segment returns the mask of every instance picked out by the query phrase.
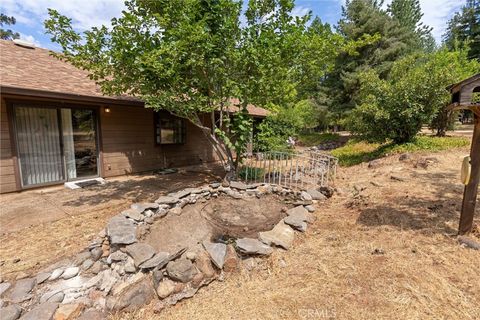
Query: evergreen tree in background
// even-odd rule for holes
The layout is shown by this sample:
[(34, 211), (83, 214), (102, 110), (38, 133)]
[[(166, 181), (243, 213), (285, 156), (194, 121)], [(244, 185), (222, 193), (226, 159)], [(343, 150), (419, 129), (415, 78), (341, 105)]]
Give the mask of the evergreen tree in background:
[[(18, 39), (21, 35), (17, 32), (15, 32), (10, 29), (6, 29), (0, 28), (0, 39), (7, 40)], [(16, 21), (15, 17), (11, 16), (10, 17), (2, 13), (0, 13), (0, 27), (2, 27), (5, 25), (13, 25), (17, 22)]]
[(413, 47), (426, 52), (432, 52), (436, 46), (434, 39), (431, 32), (433, 28), (425, 25), (421, 22), (423, 15), (421, 9), (419, 0), (393, 0), (389, 6), (388, 4), (388, 11), (393, 18), (397, 19), (401, 27), (412, 34), (411, 43)]
[(469, 45), (469, 51), (468, 55), (470, 59), (475, 59), (480, 60), (480, 0), (467, 0), (466, 5), (462, 7), (460, 11), (456, 13), (448, 23), (447, 30), (443, 40), (447, 47), (452, 50), (459, 46), (461, 48)]
[(369, 69), (374, 69), (382, 79), (387, 77), (394, 61), (416, 49), (411, 46), (411, 34), (406, 28), (402, 28), (398, 20), (391, 17), (386, 11), (382, 9), (383, 1), (369, 0), (347, 0), (345, 6), (342, 7), (342, 17), (338, 24), (337, 31), (347, 41), (360, 42), (368, 37), (377, 39), (357, 49), (355, 53), (349, 52), (342, 52), (338, 55), (333, 72), (328, 75), (324, 83), (325, 87), (321, 89), (329, 98), (328, 104), (331, 111), (337, 113), (339, 118), (355, 107), (359, 84), (358, 78), (360, 73)]

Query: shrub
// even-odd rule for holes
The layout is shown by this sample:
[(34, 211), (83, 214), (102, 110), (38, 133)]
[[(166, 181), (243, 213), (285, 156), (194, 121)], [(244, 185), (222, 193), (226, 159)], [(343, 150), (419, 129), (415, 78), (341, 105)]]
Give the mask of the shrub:
[(254, 150), (258, 152), (275, 151), (287, 152), (292, 148), (287, 144), (287, 139), (294, 136), (296, 131), (295, 125), (286, 118), (282, 118), (277, 115), (267, 116), (258, 127), (258, 132), (255, 138), (254, 145)]
[(444, 110), (450, 99), (446, 86), (473, 74), (480, 69), (480, 64), (475, 61), (468, 61), (465, 51), (453, 51), (440, 50), (431, 54), (413, 54), (395, 62), (388, 78), (384, 80), (373, 70), (363, 72), (360, 77), (360, 89), (358, 98), (359, 104), (350, 114), (346, 122), (348, 128), (353, 133), (370, 142), (383, 142), (390, 140), (396, 143), (410, 142), (421, 129), (423, 124), (429, 123), (440, 135), (444, 133), (449, 123), (450, 115)]
[(263, 179), (264, 173), (265, 175), (265, 170), (262, 168), (252, 167), (248, 166), (244, 166), (239, 170), (238, 175), (241, 179), (248, 180), (246, 179), (252, 180), (256, 180)]

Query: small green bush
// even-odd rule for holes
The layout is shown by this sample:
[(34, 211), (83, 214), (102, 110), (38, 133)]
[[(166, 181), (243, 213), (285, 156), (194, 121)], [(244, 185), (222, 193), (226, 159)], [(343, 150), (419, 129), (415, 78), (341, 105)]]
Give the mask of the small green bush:
[(254, 150), (258, 152), (273, 151), (287, 152), (291, 150), (291, 147), (288, 145), (287, 140), (290, 136), (294, 136), (296, 131), (295, 126), (284, 119), (274, 116), (269, 116), (260, 124), (258, 128), (258, 132), (255, 138), (254, 145)]
[(245, 166), (239, 170), (238, 174), (239, 178), (246, 180), (248, 179), (251, 180), (256, 180), (263, 179), (264, 173), (265, 175), (265, 170), (262, 168)]

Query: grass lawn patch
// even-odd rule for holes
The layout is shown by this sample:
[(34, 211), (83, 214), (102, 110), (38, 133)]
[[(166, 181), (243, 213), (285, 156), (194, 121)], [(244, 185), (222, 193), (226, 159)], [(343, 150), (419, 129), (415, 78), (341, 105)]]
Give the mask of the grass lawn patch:
[(393, 154), (397, 154), (406, 152), (425, 151), (430, 151), (432, 152), (456, 148), (469, 146), (470, 140), (464, 137), (440, 137), (418, 136), (414, 141), (402, 144), (384, 143), (386, 144), (370, 143), (359, 141), (351, 140), (344, 146), (336, 149), (332, 151), (332, 155), (338, 158), (341, 166), (350, 166), (382, 157)]
[(300, 143), (306, 147), (317, 146), (324, 143), (330, 142), (334, 142), (339, 141), (340, 137), (340, 135), (336, 133), (324, 133), (314, 132), (312, 133), (308, 133), (300, 134), (298, 137)]

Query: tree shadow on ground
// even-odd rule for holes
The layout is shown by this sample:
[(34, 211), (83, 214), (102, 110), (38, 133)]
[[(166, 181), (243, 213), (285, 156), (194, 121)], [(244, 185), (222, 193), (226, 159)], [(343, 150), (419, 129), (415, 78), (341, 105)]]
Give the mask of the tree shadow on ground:
[[(457, 232), (457, 227), (460, 215), (463, 191), (463, 186), (455, 182), (459, 174), (453, 170), (443, 173), (415, 172), (416, 178), (422, 184), (411, 190), (410, 194), (400, 191), (392, 197), (387, 197), (381, 204), (361, 209), (356, 223), (368, 226), (390, 226), (405, 230), (412, 230), (427, 234), (440, 233), (452, 234)], [(476, 213), (477, 220), (480, 213), (480, 209), (477, 204)], [(423, 190), (416, 190), (423, 186)]]
[(78, 191), (80, 194), (75, 196), (61, 202), (61, 206), (71, 206), (76, 207), (88, 205), (92, 205), (107, 204), (113, 200), (129, 200), (133, 202), (143, 202), (156, 200), (160, 195), (175, 191), (189, 187), (195, 187), (218, 180), (222, 174), (222, 169), (218, 166), (210, 166), (207, 168), (203, 168), (193, 171), (187, 171), (181, 170), (180, 172), (166, 175), (158, 175), (151, 173), (136, 176), (129, 178), (123, 178), (119, 180), (108, 181), (105, 185), (94, 185)]

